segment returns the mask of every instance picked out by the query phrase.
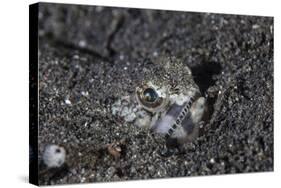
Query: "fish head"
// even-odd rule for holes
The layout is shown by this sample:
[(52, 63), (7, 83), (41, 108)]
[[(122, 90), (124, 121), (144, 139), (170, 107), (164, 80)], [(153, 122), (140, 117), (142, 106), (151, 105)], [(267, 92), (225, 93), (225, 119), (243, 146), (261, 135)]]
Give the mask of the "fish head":
[(157, 133), (163, 134), (168, 137), (173, 137), (186, 141), (188, 137), (196, 133), (193, 132), (197, 129), (197, 125), (202, 119), (205, 111), (206, 101), (201, 95), (199, 88), (194, 81), (192, 76), (191, 69), (176, 58), (161, 58), (154, 62), (155, 64), (154, 69), (144, 69), (143, 78), (136, 84), (135, 93), (131, 96), (124, 97), (123, 100), (117, 102), (122, 110), (118, 111), (120, 116), (124, 117), (125, 121), (130, 122), (139, 127), (146, 127)]

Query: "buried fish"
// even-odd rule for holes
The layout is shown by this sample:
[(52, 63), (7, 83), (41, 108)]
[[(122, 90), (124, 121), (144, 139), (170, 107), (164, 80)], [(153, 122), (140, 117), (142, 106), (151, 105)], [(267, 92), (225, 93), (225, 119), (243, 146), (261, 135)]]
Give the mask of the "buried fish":
[(143, 72), (142, 79), (135, 86), (135, 92), (132, 94), (121, 98), (114, 103), (111, 108), (112, 114), (122, 118), (127, 122), (139, 127), (148, 127), (153, 133), (158, 133), (165, 136), (168, 142), (171, 141), (181, 144), (193, 141), (199, 135), (199, 127), (203, 125), (206, 120), (208, 115), (206, 99), (201, 94), (199, 88), (194, 81), (190, 68), (185, 65), (175, 57), (162, 57), (153, 61), (153, 68), (144, 69)]

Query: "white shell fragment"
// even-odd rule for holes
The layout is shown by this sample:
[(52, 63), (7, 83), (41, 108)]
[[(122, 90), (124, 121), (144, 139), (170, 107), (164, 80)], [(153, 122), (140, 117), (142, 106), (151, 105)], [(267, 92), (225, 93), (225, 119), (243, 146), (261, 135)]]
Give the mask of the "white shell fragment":
[(43, 154), (43, 161), (46, 166), (50, 168), (56, 168), (62, 166), (64, 164), (65, 160), (66, 153), (64, 148), (57, 145), (48, 145), (45, 149), (45, 150)]
[(65, 99), (65, 104), (70, 105), (72, 104), (70, 100), (69, 99)]

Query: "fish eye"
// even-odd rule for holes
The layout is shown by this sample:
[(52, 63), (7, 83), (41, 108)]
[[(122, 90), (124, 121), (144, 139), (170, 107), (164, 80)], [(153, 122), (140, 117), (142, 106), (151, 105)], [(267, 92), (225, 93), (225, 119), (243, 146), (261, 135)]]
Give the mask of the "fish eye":
[(143, 96), (146, 101), (152, 103), (156, 101), (159, 97), (155, 90), (152, 88), (146, 88), (143, 92)]
[(159, 94), (156, 89), (152, 86), (144, 84), (139, 87), (137, 87), (136, 93), (136, 97), (139, 104), (145, 109), (151, 112), (154, 112), (159, 110), (166, 105), (167, 100), (166, 99), (166, 98), (160, 95)]

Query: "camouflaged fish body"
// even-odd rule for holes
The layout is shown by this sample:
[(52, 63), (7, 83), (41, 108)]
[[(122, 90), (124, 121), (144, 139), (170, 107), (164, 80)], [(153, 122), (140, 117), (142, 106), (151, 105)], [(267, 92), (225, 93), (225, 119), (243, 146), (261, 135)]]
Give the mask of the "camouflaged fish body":
[(135, 93), (132, 95), (123, 97), (114, 103), (112, 107), (112, 113), (123, 118), (126, 122), (131, 123), (135, 126), (143, 127), (147, 127), (156, 133), (163, 134), (167, 138), (175, 138), (179, 143), (183, 143), (191, 141), (197, 137), (199, 126), (201, 125), (206, 114), (206, 100), (201, 95), (199, 88), (195, 83), (190, 69), (176, 58), (171, 58), (163, 57), (154, 61), (155, 65), (156, 65), (154, 70), (144, 69), (143, 79), (140, 84), (136, 86)]

